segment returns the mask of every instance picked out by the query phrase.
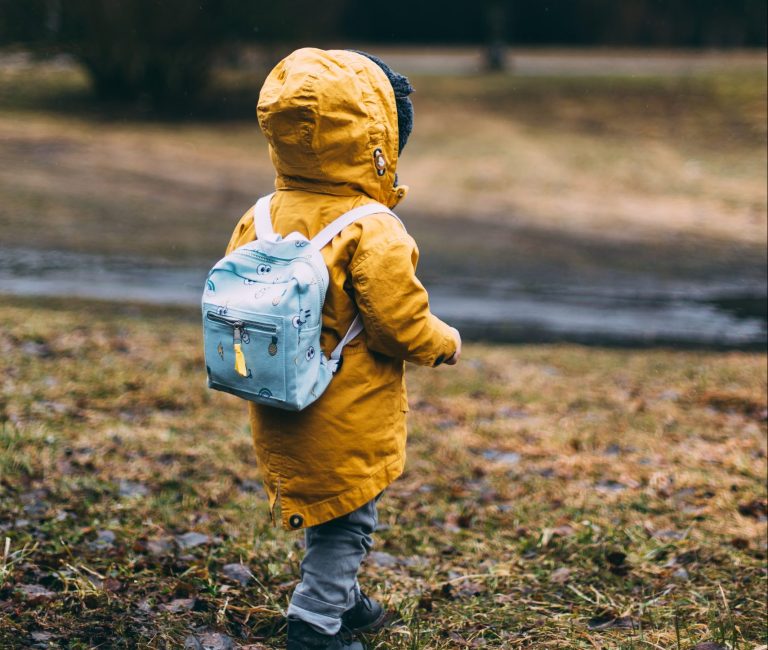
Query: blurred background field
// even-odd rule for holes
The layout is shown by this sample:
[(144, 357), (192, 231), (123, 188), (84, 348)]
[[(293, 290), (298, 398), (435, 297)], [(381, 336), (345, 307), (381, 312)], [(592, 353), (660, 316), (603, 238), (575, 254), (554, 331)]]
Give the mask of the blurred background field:
[(383, 500), (381, 542), (363, 570), (365, 583), (404, 617), (395, 629), (369, 640), (378, 649), (547, 648), (766, 650), (766, 454), (767, 130), (765, 2), (668, 0), (509, 2), (390, 3), (386, 22), (380, 6), (338, 0), (284, 3), (0, 0), (0, 647), (282, 647), (284, 611), (302, 551), (296, 537), (270, 528), (241, 402), (205, 389), (196, 309), (205, 272), (222, 253), (234, 224), (257, 197), (272, 190), (273, 172), (254, 116), (258, 89), (273, 64), (296, 46), (353, 47), (373, 52), (412, 79), (417, 121), (397, 171), (411, 192), (398, 210), (421, 247), (420, 276), (429, 287), (433, 308), (475, 341), (455, 369), (408, 369), (411, 393), (409, 470)]
[[(665, 244), (682, 236), (755, 247), (765, 234), (766, 61), (762, 53), (706, 54), (542, 50), (512, 55), (518, 63), (515, 73), (482, 73), (479, 52), (465, 52), (464, 67), (427, 50), (402, 51), (381, 46), (369, 48), (411, 76), (416, 89), (417, 131), (401, 162), (401, 175), (413, 188), (402, 210), (417, 219), (483, 222), (549, 232), (553, 238), (574, 234), (619, 241), (628, 239)], [(255, 118), (255, 99), (266, 68), (219, 70), (209, 102), (226, 101), (230, 91), (248, 96), (239, 120), (211, 116), (161, 121), (101, 112), (93, 106), (85, 72), (69, 59), (37, 62), (24, 55), (9, 55), (0, 70), (3, 141), (3, 189), (14, 202), (2, 210), (11, 240), (20, 244), (192, 259), (217, 255), (216, 228), (226, 229), (253, 197), (271, 189), (273, 174)], [(28, 232), (21, 215), (34, 213), (53, 227), (41, 233)], [(159, 246), (180, 236), (185, 241)]]
[[(512, 50), (513, 69), (505, 72), (482, 72), (482, 50), (370, 47), (410, 76), (415, 86), (416, 129), (399, 167), (400, 179), (412, 189), (399, 210), (422, 247), (422, 278), (434, 290), (438, 313), (458, 319), (469, 310), (485, 317), (464, 324), (469, 334), (512, 340), (557, 339), (762, 346), (765, 340), (766, 208), (766, 61), (762, 52)], [(184, 269), (154, 301), (175, 293), (177, 300), (194, 303), (204, 271), (218, 258), (234, 223), (255, 198), (272, 189), (273, 172), (253, 114), (258, 88), (271, 60), (269, 52), (248, 50), (239, 63), (216, 67), (206, 96), (178, 117), (146, 115), (137, 105), (95, 104), (86, 73), (69, 57), (37, 60), (24, 53), (6, 54), (0, 67), (0, 221), (4, 233), (0, 258), (0, 287), (6, 291), (116, 295), (132, 279), (119, 269), (133, 266)], [(115, 271), (103, 287), (83, 285), (75, 271), (100, 264)], [(68, 257), (69, 279), (61, 274), (60, 252), (96, 255)], [(48, 254), (24, 265), (27, 250), (44, 250)], [(126, 297), (141, 298), (139, 287)]]

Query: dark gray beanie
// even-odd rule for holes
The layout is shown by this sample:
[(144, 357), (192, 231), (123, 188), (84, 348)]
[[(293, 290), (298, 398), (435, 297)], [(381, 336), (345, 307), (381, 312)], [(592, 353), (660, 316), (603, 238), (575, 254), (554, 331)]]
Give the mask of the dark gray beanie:
[(413, 106), (409, 96), (414, 90), (407, 77), (393, 71), (390, 67), (377, 57), (368, 53), (356, 50), (349, 50), (366, 57), (378, 65), (383, 71), (389, 80), (393, 89), (395, 97), (397, 113), (399, 138), (398, 147), (398, 156), (404, 148), (412, 129), (413, 125)]

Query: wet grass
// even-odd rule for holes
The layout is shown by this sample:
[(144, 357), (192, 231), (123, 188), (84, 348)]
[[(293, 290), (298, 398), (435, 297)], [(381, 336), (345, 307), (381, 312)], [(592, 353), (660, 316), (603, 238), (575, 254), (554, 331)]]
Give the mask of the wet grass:
[[(384, 496), (376, 552), (364, 563), (363, 586), (402, 616), (399, 625), (368, 640), (371, 647), (399, 649), (512, 648), (690, 649), (706, 641), (741, 650), (766, 644), (766, 383), (764, 354), (609, 350), (564, 346), (472, 346), (457, 368), (409, 369), (411, 410), (408, 470)], [(241, 401), (205, 389), (196, 313), (97, 303), (5, 299), (0, 318), (0, 349), (3, 361), (0, 401), (0, 648), (178, 647), (192, 634), (207, 640), (219, 633), (248, 648), (279, 648), (284, 641), (284, 613), (301, 557), (300, 536), (270, 528)]]

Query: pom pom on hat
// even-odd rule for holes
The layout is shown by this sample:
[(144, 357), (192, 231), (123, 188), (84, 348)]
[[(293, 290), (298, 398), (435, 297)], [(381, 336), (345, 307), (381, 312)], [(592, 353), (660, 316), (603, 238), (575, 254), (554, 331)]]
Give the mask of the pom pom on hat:
[(356, 50), (349, 50), (366, 57), (378, 65), (383, 71), (389, 80), (394, 92), (397, 112), (399, 137), (398, 146), (398, 155), (401, 153), (412, 130), (413, 124), (413, 106), (409, 96), (414, 90), (407, 77), (393, 71), (390, 67), (377, 57), (368, 53)]

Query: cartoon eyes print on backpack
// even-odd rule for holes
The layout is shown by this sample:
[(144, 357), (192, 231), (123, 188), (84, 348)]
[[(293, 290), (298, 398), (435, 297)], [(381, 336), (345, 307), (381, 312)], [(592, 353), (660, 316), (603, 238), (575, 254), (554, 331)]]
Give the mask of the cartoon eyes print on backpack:
[(311, 361), (315, 356), (315, 349), (312, 345), (306, 350), (305, 355), (306, 362), (307, 361)]
[(302, 311), (299, 315), (293, 317), (292, 322), (293, 326), (298, 329), (304, 325), (309, 319), (312, 312), (308, 309)]
[(256, 270), (257, 274), (262, 275), (270, 273), (272, 269), (270, 265), (268, 264), (259, 264)]

